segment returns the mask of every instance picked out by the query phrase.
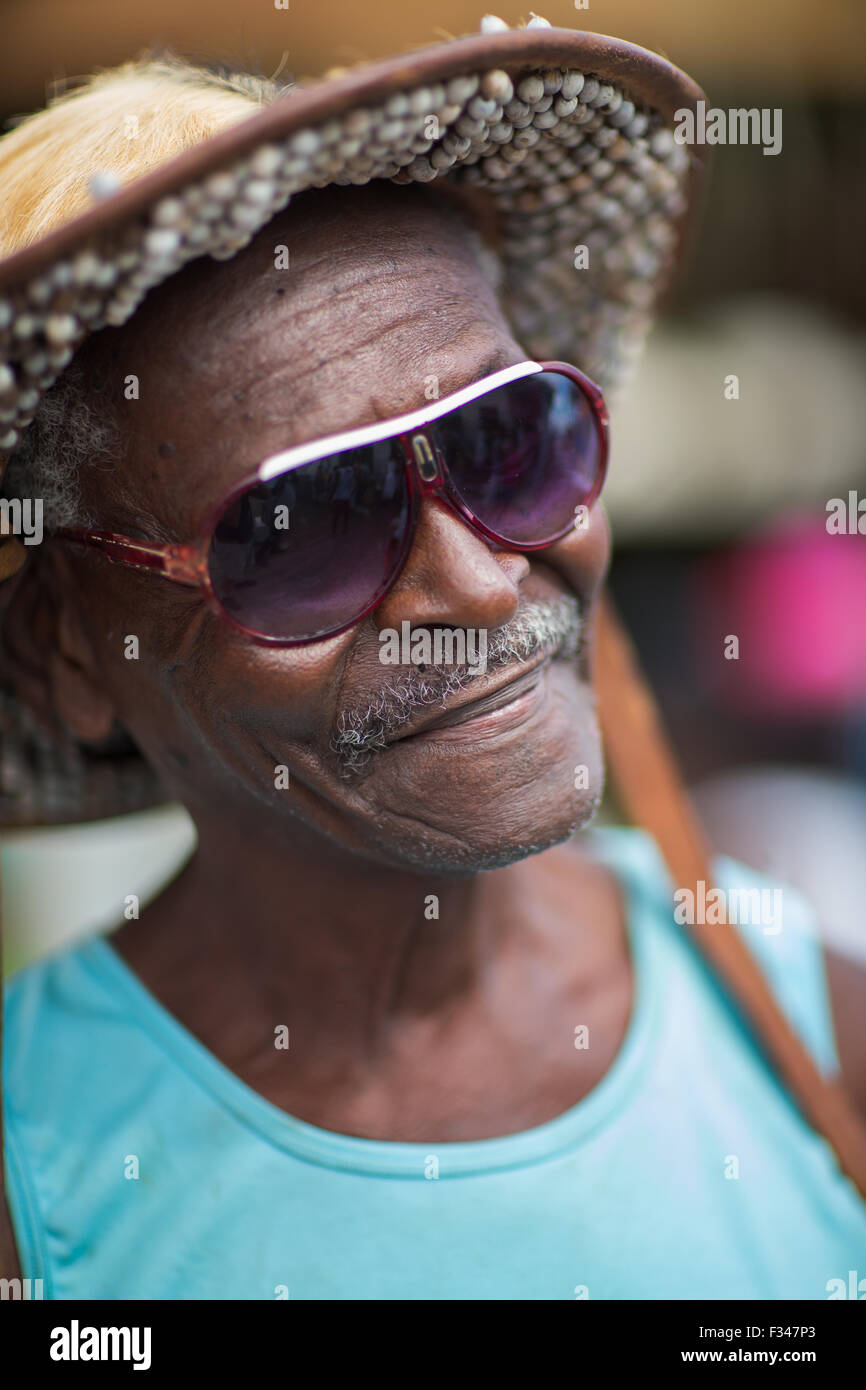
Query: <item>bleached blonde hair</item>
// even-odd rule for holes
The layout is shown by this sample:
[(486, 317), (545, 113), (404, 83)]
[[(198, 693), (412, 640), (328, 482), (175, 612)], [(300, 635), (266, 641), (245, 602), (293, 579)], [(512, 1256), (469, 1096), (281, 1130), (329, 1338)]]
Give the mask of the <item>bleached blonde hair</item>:
[(94, 177), (107, 174), (122, 185), (133, 181), (192, 146), (253, 115), (257, 109), (288, 89), (272, 79), (244, 73), (213, 71), (170, 54), (156, 57), (145, 55), (113, 69), (99, 71), (71, 89), (55, 95), (45, 108), (25, 117), (0, 138), (0, 255), (6, 255), (38, 239), (93, 205)]

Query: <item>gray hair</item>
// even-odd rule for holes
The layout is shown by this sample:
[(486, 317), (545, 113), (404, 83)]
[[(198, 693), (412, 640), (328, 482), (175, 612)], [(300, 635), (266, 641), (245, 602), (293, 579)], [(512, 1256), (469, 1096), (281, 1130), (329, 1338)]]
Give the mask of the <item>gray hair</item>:
[(42, 499), (43, 525), (47, 531), (67, 526), (88, 526), (96, 523), (83, 506), (81, 479), (86, 467), (95, 463), (115, 465), (121, 457), (122, 443), (119, 421), (104, 383), (95, 381), (80, 357), (75, 357), (40, 402), (31, 424), (25, 431), (18, 447), (10, 457), (0, 491), (5, 498)]

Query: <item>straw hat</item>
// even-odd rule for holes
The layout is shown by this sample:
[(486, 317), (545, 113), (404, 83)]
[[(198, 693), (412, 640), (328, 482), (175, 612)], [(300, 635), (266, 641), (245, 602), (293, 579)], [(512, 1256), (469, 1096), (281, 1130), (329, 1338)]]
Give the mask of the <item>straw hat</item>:
[[(611, 393), (626, 379), (677, 257), (688, 207), (694, 206), (702, 152), (674, 140), (675, 112), (693, 108), (703, 94), (693, 82), (661, 57), (616, 39), (553, 27), (538, 17), (516, 30), (487, 15), (479, 33), (287, 87), (246, 74), (212, 72), (171, 59), (143, 59), (104, 73), (24, 121), (0, 140), (0, 453), (9, 493), (44, 396), (90, 333), (128, 321), (147, 293), (196, 257), (230, 258), (300, 191), (383, 179), (402, 184), (443, 180), (471, 200), (492, 230), (503, 274), (502, 296), (516, 336), (534, 358), (572, 359)], [(0, 823), (22, 825), (88, 819), (142, 807), (160, 799), (160, 790), (142, 759), (124, 740), (94, 751), (42, 731), (17, 699), (0, 664)], [(0, 544), (0, 581), (14, 575), (27, 551), (12, 535)]]

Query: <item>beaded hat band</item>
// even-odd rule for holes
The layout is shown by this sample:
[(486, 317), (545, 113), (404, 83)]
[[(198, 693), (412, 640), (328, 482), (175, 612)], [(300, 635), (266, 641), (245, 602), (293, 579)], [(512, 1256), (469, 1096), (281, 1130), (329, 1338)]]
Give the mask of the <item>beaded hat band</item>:
[[(529, 28), (460, 39), (293, 89), (247, 121), (185, 152), (37, 242), (0, 262), (0, 451), (13, 450), (39, 399), (90, 332), (126, 321), (150, 289), (198, 255), (230, 258), (300, 191), (388, 178), (395, 183), (430, 182), (442, 176), (484, 192), (496, 206), (502, 225), (501, 251), (515, 328), (538, 357), (574, 350), (578, 321), (583, 367), (609, 389), (616, 384), (641, 341), (675, 246), (697, 160), (694, 151), (676, 143), (672, 129), (674, 110), (691, 108), (703, 94), (687, 77), (658, 56), (615, 39), (549, 27)], [(586, 246), (586, 266), (576, 270), (574, 249)]]
[[(482, 32), (291, 87), (232, 127), (201, 141), (122, 188), (112, 183), (111, 169), (92, 170), (93, 203), (76, 217), (0, 261), (0, 475), (47, 391), (91, 332), (128, 321), (149, 291), (199, 255), (228, 260), (300, 191), (332, 185), (449, 181), (491, 216), (503, 273), (502, 298), (519, 342), (535, 358), (574, 360), (609, 393), (626, 379), (675, 262), (687, 211), (696, 201), (701, 151), (675, 142), (675, 113), (693, 109), (704, 94), (689, 78), (657, 55), (615, 39), (550, 26), (537, 17), (520, 30), (487, 16)], [(76, 745), (63, 749), (38, 731), (0, 675), (0, 822), (23, 824), (94, 818), (152, 803), (160, 795), (140, 757), (92, 758)], [(18, 569), (25, 552), (15, 537), (0, 537), (0, 582)]]

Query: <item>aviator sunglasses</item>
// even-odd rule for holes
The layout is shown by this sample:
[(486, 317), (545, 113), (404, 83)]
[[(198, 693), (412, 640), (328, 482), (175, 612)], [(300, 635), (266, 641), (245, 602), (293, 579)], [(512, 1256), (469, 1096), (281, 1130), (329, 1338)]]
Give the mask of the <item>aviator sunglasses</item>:
[(408, 557), (424, 497), (436, 497), (474, 531), (500, 548), (526, 553), (549, 546), (581, 525), (603, 486), (608, 454), (608, 417), (600, 389), (578, 369), (562, 362), (525, 362), (501, 370), (411, 413), (294, 447), (269, 457), (216, 503), (191, 543), (158, 545), (107, 532), (65, 528), (54, 534), (99, 549), (108, 559), (201, 590), (209, 606), (255, 641), (285, 645), (303, 644), (341, 633), (372, 612), (395, 584)]

